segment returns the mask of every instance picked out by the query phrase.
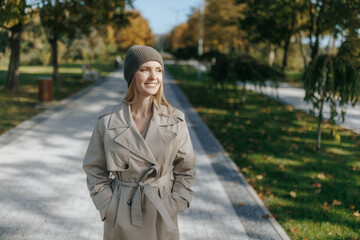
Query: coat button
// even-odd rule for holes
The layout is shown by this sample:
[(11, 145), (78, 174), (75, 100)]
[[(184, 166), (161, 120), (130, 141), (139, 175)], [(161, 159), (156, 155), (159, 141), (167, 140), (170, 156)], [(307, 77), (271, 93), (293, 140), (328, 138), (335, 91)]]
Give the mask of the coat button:
[(130, 199), (127, 203), (130, 207), (132, 203), (132, 202)]

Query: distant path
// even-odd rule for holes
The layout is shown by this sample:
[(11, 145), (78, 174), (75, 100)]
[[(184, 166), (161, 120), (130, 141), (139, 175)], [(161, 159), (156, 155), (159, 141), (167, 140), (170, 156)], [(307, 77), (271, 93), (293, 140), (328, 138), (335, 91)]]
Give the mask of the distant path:
[[(305, 94), (305, 90), (301, 87), (296, 87), (286, 83), (281, 83), (277, 91), (272, 87), (270, 83), (267, 83), (266, 87), (259, 88), (250, 83), (247, 83), (246, 88), (254, 91), (259, 93), (261, 92), (273, 98), (292, 106), (297, 109), (302, 110), (308, 113), (312, 107), (312, 103), (307, 103), (304, 99)], [(356, 133), (360, 134), (360, 105), (358, 102), (354, 107), (347, 105), (347, 109), (345, 117), (345, 121), (346, 122), (342, 123), (338, 116), (335, 119), (337, 124)], [(324, 106), (323, 114), (325, 119), (330, 119), (330, 107), (327, 102)], [(339, 116), (341, 115), (341, 111), (339, 107), (338, 110)]]

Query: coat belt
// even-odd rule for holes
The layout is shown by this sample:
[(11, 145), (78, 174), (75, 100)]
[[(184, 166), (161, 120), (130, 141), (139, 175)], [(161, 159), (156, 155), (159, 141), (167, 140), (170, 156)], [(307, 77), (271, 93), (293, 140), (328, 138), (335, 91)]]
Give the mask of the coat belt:
[(148, 197), (162, 217), (164, 221), (170, 229), (176, 229), (177, 227), (171, 218), (168, 212), (159, 196), (153, 187), (162, 186), (168, 181), (170, 181), (170, 174), (166, 174), (152, 183), (150, 184), (145, 184), (142, 182), (126, 182), (116, 178), (115, 180), (120, 186), (136, 187), (135, 193), (131, 201), (131, 220), (132, 224), (139, 227), (143, 227), (142, 203), (142, 199), (143, 193)]

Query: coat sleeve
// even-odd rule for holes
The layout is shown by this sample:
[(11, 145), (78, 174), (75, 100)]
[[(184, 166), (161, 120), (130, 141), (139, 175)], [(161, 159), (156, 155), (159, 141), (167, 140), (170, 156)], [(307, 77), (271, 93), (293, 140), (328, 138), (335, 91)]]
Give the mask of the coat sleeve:
[(109, 171), (107, 170), (106, 157), (105, 158), (103, 139), (99, 130), (100, 121), (98, 121), (94, 128), (83, 163), (83, 168), (87, 176), (87, 185), (90, 192), (90, 195), (97, 209), (100, 213), (101, 218), (102, 222), (105, 218), (105, 213), (107, 209), (111, 199), (112, 195), (112, 191), (110, 187), (111, 181), (109, 177)]
[(193, 193), (191, 187), (195, 179), (195, 158), (192, 144), (187, 126), (185, 121), (185, 126), (183, 130), (182, 136), (180, 138), (178, 150), (174, 162), (174, 166), (173, 170), (174, 182), (172, 190), (172, 197), (178, 204), (179, 208), (179, 212), (186, 210), (190, 205)]

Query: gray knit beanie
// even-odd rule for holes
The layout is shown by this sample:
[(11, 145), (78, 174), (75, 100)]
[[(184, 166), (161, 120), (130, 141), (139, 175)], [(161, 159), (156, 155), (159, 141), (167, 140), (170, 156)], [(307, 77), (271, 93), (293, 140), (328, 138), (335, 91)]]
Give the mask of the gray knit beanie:
[(135, 72), (139, 69), (140, 66), (146, 62), (151, 61), (155, 61), (159, 62), (162, 66), (164, 69), (164, 65), (163, 60), (161, 56), (158, 51), (151, 47), (147, 46), (144, 46), (134, 45), (128, 49), (124, 62), (124, 77), (127, 82), (128, 86), (129, 86), (131, 82)]

